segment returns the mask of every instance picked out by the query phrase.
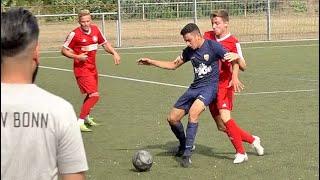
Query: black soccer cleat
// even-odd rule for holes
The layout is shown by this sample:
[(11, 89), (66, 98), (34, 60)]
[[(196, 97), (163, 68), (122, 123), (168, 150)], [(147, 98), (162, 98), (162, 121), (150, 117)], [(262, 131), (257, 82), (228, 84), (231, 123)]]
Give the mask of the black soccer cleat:
[(192, 163), (191, 158), (190, 156), (184, 156), (182, 157), (181, 166), (185, 168), (186, 168), (190, 167)]
[(183, 146), (179, 146), (177, 153), (175, 155), (176, 157), (180, 157), (184, 154), (185, 148)]

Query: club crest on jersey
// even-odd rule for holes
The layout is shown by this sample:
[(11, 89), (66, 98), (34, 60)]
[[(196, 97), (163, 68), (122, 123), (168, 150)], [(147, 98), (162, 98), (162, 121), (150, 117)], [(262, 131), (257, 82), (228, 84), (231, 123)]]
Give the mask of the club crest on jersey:
[(92, 39), (94, 42), (97, 42), (98, 40), (97, 36), (93, 36)]
[(86, 41), (86, 39), (82, 39), (82, 42), (85, 43)]
[(209, 54), (204, 54), (204, 60), (208, 61), (209, 59)]

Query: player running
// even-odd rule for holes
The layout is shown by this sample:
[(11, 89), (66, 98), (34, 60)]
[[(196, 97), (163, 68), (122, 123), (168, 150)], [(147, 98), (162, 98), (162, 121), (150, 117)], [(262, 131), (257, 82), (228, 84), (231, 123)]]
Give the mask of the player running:
[(235, 121), (231, 116), (231, 112), (233, 107), (234, 96), (234, 92), (240, 92), (244, 87), (242, 83), (240, 82), (238, 77), (239, 69), (243, 70), (246, 68), (246, 64), (242, 54), (240, 43), (238, 42), (237, 38), (230, 34), (229, 29), (228, 31), (229, 19), (228, 12), (224, 10), (220, 10), (211, 14), (211, 20), (213, 31), (209, 31), (204, 33), (204, 38), (217, 41), (226, 49), (231, 52), (237, 53), (242, 58), (238, 61), (234, 61), (230, 62), (226, 61), (220, 61), (220, 69), (218, 91), (217, 95), (217, 99), (210, 104), (210, 110), (211, 114), (215, 121), (219, 130), (225, 132), (229, 137), (236, 151), (234, 163), (241, 163), (248, 160), (248, 157), (243, 146), (242, 141), (247, 142), (253, 146), (259, 156), (264, 154), (264, 148), (260, 144), (260, 137), (254, 136), (240, 128)]
[[(191, 163), (192, 148), (194, 143), (198, 127), (198, 123), (200, 115), (211, 102), (215, 99), (219, 77), (219, 72), (218, 63), (219, 59), (226, 59), (230, 61), (233, 61), (240, 58), (237, 53), (227, 53), (219, 43), (209, 40), (205, 40), (202, 36), (198, 27), (196, 24), (190, 23), (183, 28), (180, 33), (188, 46), (183, 51), (181, 56), (177, 57), (177, 59), (172, 61), (164, 61), (154, 60), (147, 58), (141, 58), (138, 62), (139, 65), (150, 65), (170, 70), (174, 70), (178, 68), (183, 64), (189, 61), (191, 62), (194, 70), (194, 81), (187, 90), (177, 101), (168, 116), (167, 119), (172, 131), (180, 142), (179, 150), (176, 156), (182, 156), (181, 167), (189, 167)], [(185, 134), (183, 125), (180, 120), (187, 114), (189, 114), (188, 123)]]
[(96, 66), (96, 54), (98, 47), (98, 45), (102, 45), (105, 51), (113, 55), (114, 62), (116, 65), (120, 64), (120, 57), (111, 45), (106, 39), (97, 26), (92, 24), (91, 16), (89, 10), (81, 10), (78, 15), (80, 27), (73, 30), (68, 36), (63, 46), (61, 51), (63, 55), (74, 60), (74, 74), (76, 78), (77, 83), (80, 89), (81, 93), (86, 94), (86, 96), (83, 103), (78, 121), (81, 131), (88, 132), (93, 131), (87, 127), (92, 126), (98, 125), (93, 121), (94, 119), (89, 116), (91, 110), (98, 101), (99, 100), (98, 85), (98, 74)]

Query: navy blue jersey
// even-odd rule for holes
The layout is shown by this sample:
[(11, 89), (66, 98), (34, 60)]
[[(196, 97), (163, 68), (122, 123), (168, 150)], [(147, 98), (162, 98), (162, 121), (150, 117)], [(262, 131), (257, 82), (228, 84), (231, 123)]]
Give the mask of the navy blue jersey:
[(214, 41), (210, 40), (205, 40), (202, 46), (199, 48), (195, 50), (189, 47), (185, 48), (182, 53), (182, 60), (185, 62), (191, 61), (194, 71), (194, 80), (192, 84), (189, 86), (192, 88), (196, 88), (205, 86), (210, 85), (217, 85), (219, 78), (219, 69), (218, 60), (223, 58), (225, 53), (227, 53), (227, 51), (218, 43)]

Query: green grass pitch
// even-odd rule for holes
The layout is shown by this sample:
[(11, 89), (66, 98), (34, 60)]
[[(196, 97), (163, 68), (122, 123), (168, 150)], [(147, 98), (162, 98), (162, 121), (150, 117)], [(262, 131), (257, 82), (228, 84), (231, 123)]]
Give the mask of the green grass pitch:
[[(136, 60), (140, 57), (149, 57), (162, 60), (171, 60), (180, 54), (183, 47), (139, 49), (118, 49), (122, 59), (122, 65), (115, 66), (111, 56), (102, 51), (98, 52), (97, 60), (98, 68), (100, 74), (99, 81), (100, 100), (91, 113), (102, 126), (93, 127), (93, 133), (83, 133), (83, 138), (86, 150), (89, 167), (87, 174), (88, 180), (121, 179), (157, 179), (161, 180), (192, 179), (310, 179), (319, 179), (319, 99), (319, 41), (303, 41), (301, 42), (283, 42), (273, 43), (243, 44), (242, 49), (248, 65), (248, 69), (240, 74), (240, 78), (245, 85), (245, 90), (237, 95), (232, 115), (241, 127), (255, 135), (260, 136), (265, 150), (265, 156), (256, 156), (253, 149), (249, 145), (245, 144), (249, 158), (248, 162), (237, 165), (233, 165), (234, 150), (226, 135), (217, 130), (208, 110), (203, 113), (200, 119), (198, 132), (195, 143), (196, 149), (192, 158), (193, 162), (192, 167), (188, 169), (181, 168), (177, 159), (172, 156), (172, 152), (178, 144), (166, 121), (167, 114), (180, 95), (186, 90), (183, 86), (188, 86), (193, 79), (191, 64), (187, 63), (175, 71), (171, 71), (150, 67), (136, 65)], [(41, 53), (41, 66), (37, 80), (38, 85), (64, 98), (73, 104), (77, 114), (84, 98), (80, 93), (73, 76), (72, 69), (72, 60), (62, 57), (60, 53)], [(145, 149), (152, 153), (155, 162), (150, 172), (139, 173), (134, 171), (131, 161), (132, 156), (138, 149)], [(187, 124), (187, 118), (183, 118), (183, 124)]]

